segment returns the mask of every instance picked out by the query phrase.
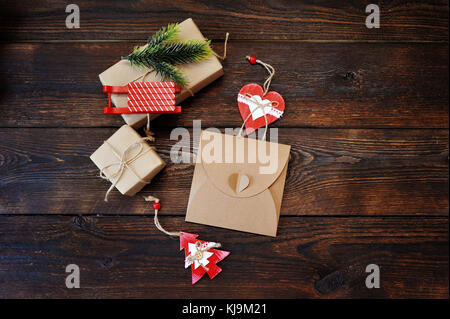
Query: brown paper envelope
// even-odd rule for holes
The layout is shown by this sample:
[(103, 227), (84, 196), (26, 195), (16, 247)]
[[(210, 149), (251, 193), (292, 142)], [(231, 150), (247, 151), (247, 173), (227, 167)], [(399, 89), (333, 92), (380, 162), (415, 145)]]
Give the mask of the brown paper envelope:
[[(236, 230), (271, 236), (276, 236), (287, 169), (290, 149), (289, 145), (280, 144), (203, 131), (200, 140), (198, 155), (200, 159), (196, 162), (186, 217), (186, 221)], [(235, 156), (232, 163), (208, 163), (202, 155), (206, 148), (214, 151), (222, 147), (222, 154), (230, 153), (230, 146), (223, 143), (228, 137), (235, 146), (237, 141), (244, 141), (243, 149), (245, 154), (244, 163), (239, 163)], [(273, 161), (277, 156), (277, 165), (271, 174), (261, 174), (259, 168), (264, 165), (257, 158), (255, 163), (251, 163), (247, 155), (253, 153), (252, 145), (259, 147), (264, 144), (277, 152), (270, 151), (270, 157)], [(247, 188), (238, 193), (236, 183), (242, 173), (248, 176), (250, 181)], [(221, 139), (221, 145), (218, 144)]]
[[(194, 94), (224, 74), (221, 62), (214, 56), (199, 62), (176, 66), (184, 73), (188, 80), (187, 88), (176, 94), (176, 103), (178, 104), (187, 98), (191, 96), (191, 92)], [(102, 85), (119, 86), (123, 86), (135, 80), (152, 82), (157, 81), (161, 81), (161, 77), (154, 72), (149, 73), (148, 69), (135, 67), (127, 60), (121, 60), (103, 72), (99, 76)], [(179, 24), (179, 30), (178, 39), (182, 41), (196, 39), (201, 40), (205, 39), (193, 20), (190, 18)], [(127, 124), (135, 128), (140, 127), (145, 124), (146, 118), (146, 114), (121, 114)], [(128, 107), (127, 101), (127, 94), (111, 94), (111, 100), (116, 107)], [(144, 78), (140, 78), (147, 73), (148, 73)], [(152, 115), (153, 119), (158, 115)]]

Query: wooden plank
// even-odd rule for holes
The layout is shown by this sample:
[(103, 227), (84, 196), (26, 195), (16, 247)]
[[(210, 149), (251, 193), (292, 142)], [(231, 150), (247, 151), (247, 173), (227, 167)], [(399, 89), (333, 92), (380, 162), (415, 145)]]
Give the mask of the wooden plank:
[[(252, 66), (244, 59), (245, 55), (254, 54), (275, 67), (277, 72), (272, 82), (272, 88), (283, 95), (287, 105), (284, 117), (271, 126), (291, 127), (448, 127), (449, 119), (448, 87), (449, 83), (448, 62), (448, 44), (336, 44), (286, 43), (280, 44), (270, 43), (230, 43), (227, 59), (224, 63), (225, 76), (181, 104), (183, 108), (183, 114), (179, 116), (166, 116), (155, 121), (154, 125), (191, 127), (193, 119), (201, 119), (206, 126), (236, 127), (243, 123), (236, 106), (237, 93), (244, 84), (255, 82), (261, 84), (268, 73), (260, 66)], [(15, 127), (42, 127), (49, 126), (68, 127), (118, 126), (123, 124), (121, 117), (103, 115), (102, 110), (107, 104), (107, 97), (102, 92), (98, 75), (131, 49), (137, 43), (58, 43), (39, 44), (4, 44), (0, 61), (1, 94), (0, 105), (0, 126)]]
[(80, 29), (67, 29), (65, 26), (67, 1), (24, 0), (19, 2), (9, 2), (2, 5), (0, 27), (2, 40), (76, 40), (123, 39), (145, 39), (153, 32), (170, 22), (182, 21), (190, 16), (195, 20), (206, 37), (213, 39), (223, 38), (225, 31), (231, 32), (233, 39), (282, 40), (367, 40), (448, 41), (448, 1), (444, 0), (413, 2), (405, 0), (397, 1), (383, 1), (380, 5), (380, 19), (381, 27), (377, 29), (368, 29), (364, 23), (368, 14), (364, 11), (369, 2), (360, 0), (348, 2), (327, 0), (318, 2), (302, 1), (227, 1), (157, 1), (151, 0), (112, 2), (106, 0), (94, 1), (80, 0), (76, 2), (80, 9)]
[[(200, 234), (202, 239), (220, 241), (232, 254), (218, 265), (224, 270), (213, 281), (205, 277), (192, 288), (190, 270), (185, 270), (177, 239), (172, 239), (158, 231), (148, 217), (133, 217), (3, 216), (0, 220), (0, 298), (7, 298), (181, 298), (282, 298), (448, 298), (448, 218), (375, 218), (291, 217), (281, 219), (278, 237), (272, 238), (185, 223), (182, 217), (165, 217), (160, 221), (168, 227)], [(65, 284), (65, 266), (76, 263), (80, 268), (80, 289), (66, 289)], [(369, 263), (380, 266), (380, 289), (366, 289), (366, 267)]]
[[(448, 216), (448, 180), (449, 174), (448, 151), (448, 130), (430, 130), (309, 129), (299, 129), (290, 128), (279, 130), (279, 142), (292, 145), (291, 157), (281, 215), (439, 215)], [(160, 198), (163, 204), (162, 214), (185, 215), (194, 167), (192, 163), (174, 164), (170, 159), (170, 149), (179, 140), (170, 140), (170, 129), (157, 129), (157, 139), (156, 148), (168, 165), (139, 195), (130, 198), (113, 191), (108, 204), (103, 201), (104, 194), (110, 184), (98, 177), (98, 170), (89, 158), (90, 154), (117, 129), (114, 128), (82, 129), (0, 129), (0, 214), (149, 214), (149, 204), (143, 201), (141, 194), (152, 194)], [(188, 147), (186, 154), (191, 154)]]

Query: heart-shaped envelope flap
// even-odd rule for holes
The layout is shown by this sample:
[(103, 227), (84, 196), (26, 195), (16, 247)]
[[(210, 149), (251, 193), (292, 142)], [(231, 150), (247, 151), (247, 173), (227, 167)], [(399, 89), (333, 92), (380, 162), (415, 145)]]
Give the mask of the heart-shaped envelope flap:
[(248, 176), (244, 174), (240, 174), (238, 177), (237, 183), (236, 186), (236, 192), (239, 193), (241, 192), (249, 186), (250, 180)]
[[(214, 186), (227, 195), (234, 197), (248, 197), (256, 195), (265, 190), (273, 184), (279, 176), (287, 164), (289, 158), (290, 146), (288, 145), (263, 141), (220, 133), (211, 131), (202, 131), (200, 138), (200, 143), (197, 157), (201, 162), (207, 176)], [(248, 179), (248, 184), (239, 191), (236, 186), (239, 181), (238, 178), (245, 175)]]

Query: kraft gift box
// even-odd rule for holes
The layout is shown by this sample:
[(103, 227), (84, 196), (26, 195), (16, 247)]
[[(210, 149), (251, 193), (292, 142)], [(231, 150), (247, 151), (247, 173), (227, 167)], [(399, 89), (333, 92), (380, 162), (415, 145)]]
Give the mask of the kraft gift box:
[[(181, 90), (176, 96), (176, 105), (200, 90), (218, 78), (223, 75), (223, 69), (221, 64), (215, 56), (211, 57), (202, 61), (198, 62), (180, 65), (177, 66), (184, 74), (188, 80), (187, 87)], [(140, 81), (144, 82), (163, 81), (155, 72), (151, 72), (147, 69), (134, 66), (127, 60), (121, 60), (99, 75), (102, 85), (119, 86), (127, 85), (129, 82)], [(196, 39), (201, 40), (205, 39), (193, 20), (190, 18), (179, 24), (179, 29), (178, 40), (192, 40)], [(147, 114), (121, 114), (127, 124), (135, 128), (140, 127), (145, 124), (147, 118)], [(126, 94), (112, 94), (111, 100), (116, 107), (128, 107)], [(157, 115), (152, 115), (153, 119)]]
[[(90, 157), (91, 159), (100, 170), (104, 170), (104, 173), (111, 183), (117, 182), (115, 186), (122, 194), (132, 196), (138, 192), (159, 172), (164, 168), (165, 163), (143, 138), (131, 127), (127, 125), (124, 125), (101, 145)], [(123, 172), (119, 174), (121, 167), (121, 163), (123, 166)]]
[[(289, 158), (290, 149), (289, 145), (274, 143), (218, 133), (204, 130), (201, 135), (191, 188), (186, 217), (186, 221), (270, 236), (276, 236)], [(205, 160), (205, 153), (215, 154), (217, 152), (225, 157), (234, 153), (224, 164)], [(256, 155), (255, 161), (249, 159), (262, 147), (269, 152), (265, 155), (270, 159), (271, 167)], [(242, 148), (241, 161), (239, 161), (236, 149), (239, 142)], [(224, 140), (228, 139), (228, 143)]]

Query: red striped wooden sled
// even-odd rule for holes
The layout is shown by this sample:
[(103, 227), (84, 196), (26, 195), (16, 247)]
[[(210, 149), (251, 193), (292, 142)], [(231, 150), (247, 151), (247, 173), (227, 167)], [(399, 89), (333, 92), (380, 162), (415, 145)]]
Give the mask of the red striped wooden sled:
[[(176, 105), (175, 97), (177, 96), (174, 94), (180, 92), (181, 88), (173, 82), (132, 82), (125, 86), (103, 86), (103, 92), (108, 94), (108, 106), (103, 109), (105, 114), (139, 114), (143, 113), (156, 114), (167, 113), (171, 114), (176, 113), (181, 113), (181, 107)], [(111, 107), (111, 94), (128, 94), (128, 107)]]

